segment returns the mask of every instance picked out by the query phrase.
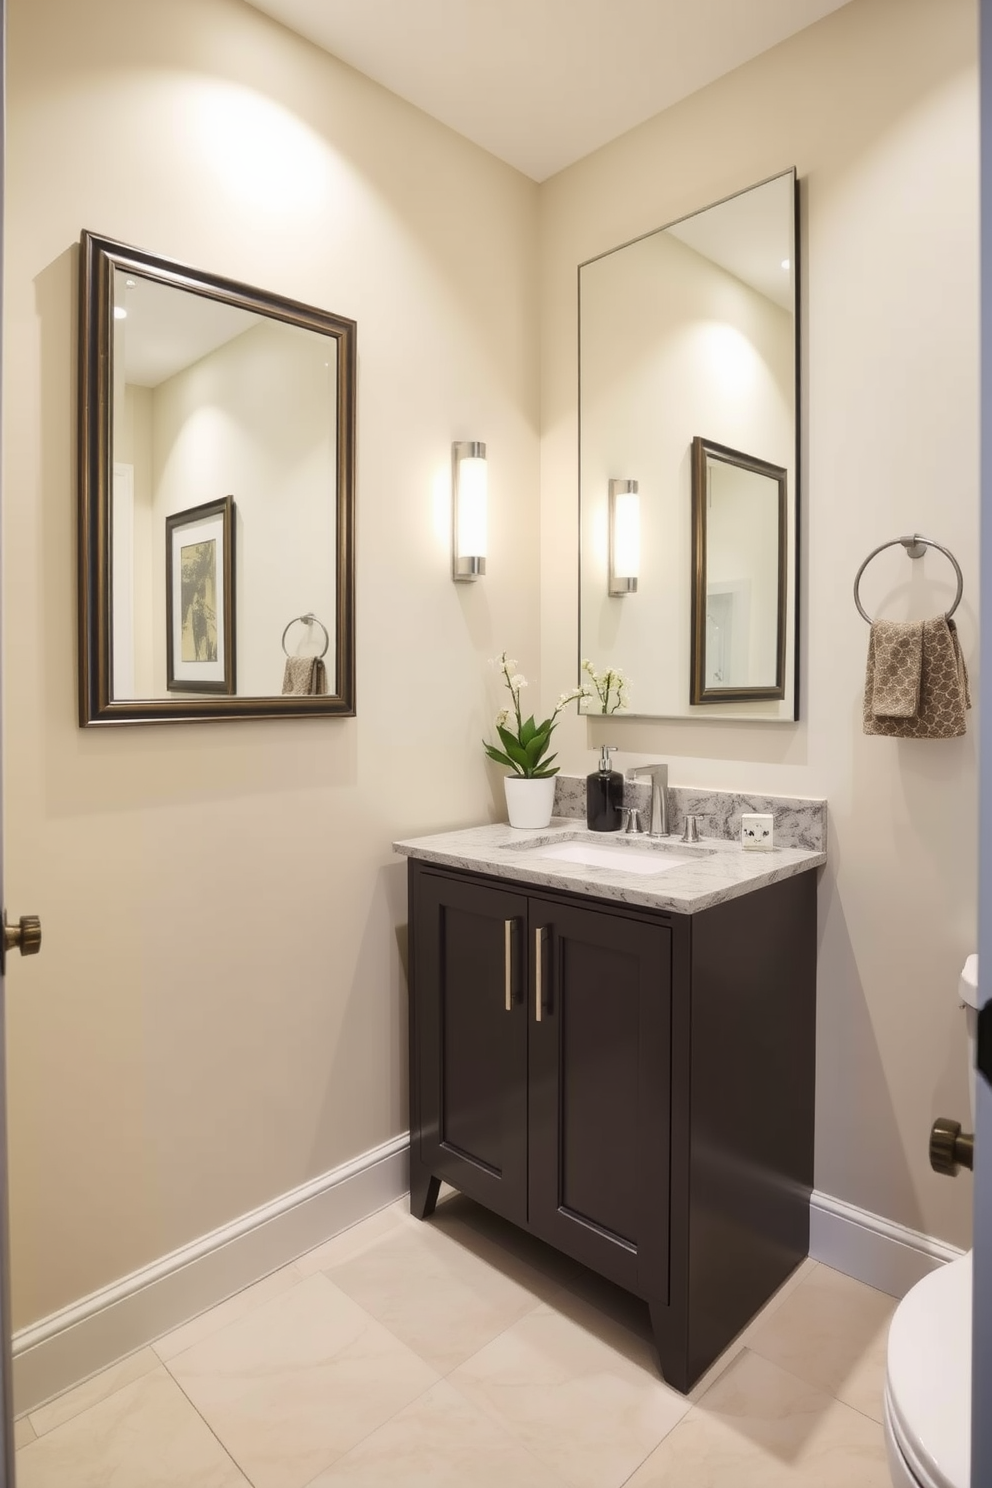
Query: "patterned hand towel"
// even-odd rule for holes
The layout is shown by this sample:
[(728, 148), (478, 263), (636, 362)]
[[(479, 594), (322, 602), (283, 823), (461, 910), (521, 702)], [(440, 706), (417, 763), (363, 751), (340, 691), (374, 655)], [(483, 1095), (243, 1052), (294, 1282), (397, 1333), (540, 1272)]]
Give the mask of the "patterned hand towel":
[(943, 614), (922, 622), (922, 650), (918, 705), (914, 715), (880, 716), (874, 711), (876, 649), (874, 645), (877, 622), (873, 625), (869, 647), (863, 713), (864, 734), (907, 738), (944, 739), (964, 735), (966, 731), (965, 713), (971, 706), (968, 678), (954, 621)]
[(321, 658), (309, 656), (287, 658), (282, 689), (282, 694), (298, 696), (315, 695), (326, 695), (328, 691), (325, 664)]
[(913, 718), (917, 716), (919, 704), (922, 664), (923, 623), (877, 620), (872, 624), (869, 645), (869, 670), (873, 683), (871, 710), (875, 717)]

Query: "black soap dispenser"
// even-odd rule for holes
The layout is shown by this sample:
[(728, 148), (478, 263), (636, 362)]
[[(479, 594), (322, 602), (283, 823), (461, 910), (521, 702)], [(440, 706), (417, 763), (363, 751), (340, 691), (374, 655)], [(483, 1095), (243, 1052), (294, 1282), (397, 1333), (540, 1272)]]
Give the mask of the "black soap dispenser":
[(587, 825), (592, 831), (608, 832), (619, 831), (622, 821), (624, 779), (622, 774), (611, 768), (610, 756), (615, 750), (615, 746), (603, 746), (599, 769), (587, 777)]

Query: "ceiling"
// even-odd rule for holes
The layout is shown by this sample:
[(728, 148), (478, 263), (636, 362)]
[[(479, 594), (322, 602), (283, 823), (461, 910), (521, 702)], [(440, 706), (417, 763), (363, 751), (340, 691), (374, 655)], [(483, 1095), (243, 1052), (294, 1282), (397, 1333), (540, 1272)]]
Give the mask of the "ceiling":
[(118, 346), (123, 345), (124, 382), (153, 388), (261, 321), (262, 316), (175, 286), (151, 280), (136, 274), (117, 270), (115, 274), (115, 331)]
[(539, 182), (850, 1), (846, 0), (247, 0), (254, 5)]
[(666, 231), (790, 313), (794, 313), (793, 237), (794, 211), (794, 177), (790, 171), (667, 227)]

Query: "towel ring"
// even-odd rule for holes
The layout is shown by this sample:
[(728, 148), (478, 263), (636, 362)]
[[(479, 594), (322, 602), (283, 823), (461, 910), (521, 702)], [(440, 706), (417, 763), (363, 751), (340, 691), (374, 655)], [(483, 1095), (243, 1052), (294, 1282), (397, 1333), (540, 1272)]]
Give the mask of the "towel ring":
[(318, 654), (321, 660), (326, 654), (329, 647), (329, 633), (326, 627), (313, 613), (311, 612), (293, 618), (286, 626), (282, 635), (282, 648), (288, 658), (289, 654), (286, 648), (286, 637), (293, 624), (302, 623), (309, 625), (319, 625), (325, 636), (325, 644), (323, 650)]
[(932, 547), (944, 554), (953, 566), (957, 580), (957, 588), (954, 601), (946, 613), (947, 618), (951, 617), (960, 603), (963, 593), (963, 577), (961, 569), (954, 555), (944, 546), (918, 534), (898, 538), (882, 544), (871, 551), (858, 570), (854, 583), (854, 600), (858, 612), (867, 623), (872, 624), (872, 618), (865, 610), (860, 602), (859, 591), (860, 580), (867, 566), (876, 556), (887, 548), (901, 544), (910, 558), (917, 559), (923, 556), (927, 547)]

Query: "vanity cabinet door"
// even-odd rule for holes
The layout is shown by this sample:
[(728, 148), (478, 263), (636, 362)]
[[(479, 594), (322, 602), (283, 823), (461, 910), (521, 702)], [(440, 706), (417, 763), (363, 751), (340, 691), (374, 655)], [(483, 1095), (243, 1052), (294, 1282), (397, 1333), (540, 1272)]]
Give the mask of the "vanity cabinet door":
[(671, 1035), (671, 932), (667, 925), (533, 897), (530, 901), (529, 952), (531, 967), (529, 1173), (529, 1227), (554, 1246), (645, 1297), (664, 1301), (668, 1297)]
[(416, 877), (413, 948), (413, 1087), (420, 1105), (413, 1138), (419, 1128), (419, 1151), (411, 1154), (429, 1172), (508, 1218), (524, 1225), (527, 1218), (527, 1013), (524, 954), (528, 899), (522, 895), (422, 870)]

